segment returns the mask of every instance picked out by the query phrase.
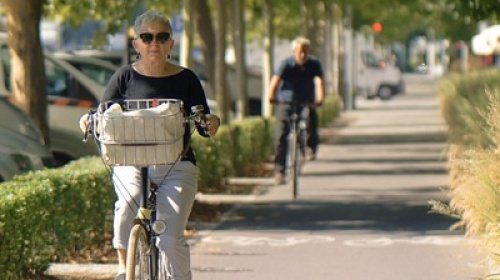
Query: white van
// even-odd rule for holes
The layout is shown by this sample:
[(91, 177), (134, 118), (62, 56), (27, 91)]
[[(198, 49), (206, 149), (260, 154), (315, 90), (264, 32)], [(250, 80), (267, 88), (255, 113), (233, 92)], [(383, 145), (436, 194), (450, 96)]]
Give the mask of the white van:
[(379, 53), (383, 53), (381, 49), (376, 53), (373, 36), (367, 36), (357, 32), (354, 37), (354, 46), (353, 69), (354, 87), (356, 95), (362, 95), (369, 99), (377, 97), (383, 100), (390, 99), (393, 95), (404, 92), (405, 88), (401, 70), (395, 65), (395, 61), (391, 61), (381, 58)]

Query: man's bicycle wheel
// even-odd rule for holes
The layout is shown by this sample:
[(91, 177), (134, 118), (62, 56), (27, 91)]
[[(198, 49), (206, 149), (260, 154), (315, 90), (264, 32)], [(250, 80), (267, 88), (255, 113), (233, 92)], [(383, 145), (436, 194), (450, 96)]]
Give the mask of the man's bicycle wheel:
[(290, 139), (290, 162), (291, 166), (290, 166), (292, 186), (293, 190), (293, 195), (294, 199), (297, 198), (298, 194), (298, 177), (300, 173), (300, 166), (301, 168), (300, 159), (300, 148), (297, 142), (297, 135), (295, 134), (293, 138), (294, 139)]
[(148, 279), (152, 279), (152, 275), (151, 270), (149, 259), (150, 255), (149, 254), (150, 246), (147, 234), (145, 228), (141, 224), (137, 224), (132, 227), (128, 248), (126, 264), (126, 280)]

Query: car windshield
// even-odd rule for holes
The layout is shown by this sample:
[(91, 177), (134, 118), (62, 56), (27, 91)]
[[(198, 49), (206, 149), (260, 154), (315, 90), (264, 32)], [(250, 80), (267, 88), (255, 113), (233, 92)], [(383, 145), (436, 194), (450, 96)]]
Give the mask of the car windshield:
[(378, 68), (384, 61), (377, 56), (372, 52), (367, 51), (363, 51), (361, 55), (362, 56), (362, 60), (365, 65), (369, 67), (373, 67)]
[[(68, 98), (96, 102), (96, 99), (92, 93), (83, 85), (69, 73), (53, 60), (45, 58), (44, 64), (45, 62), (46, 85), (46, 92), (49, 99), (54, 97), (59, 98)], [(12, 91), (10, 59), (10, 54), (7, 46), (5, 44), (0, 50), (0, 57), (4, 72), (4, 79), (5, 87), (8, 91)], [(84, 74), (90, 75), (90, 71)], [(101, 79), (109, 79), (107, 76)]]

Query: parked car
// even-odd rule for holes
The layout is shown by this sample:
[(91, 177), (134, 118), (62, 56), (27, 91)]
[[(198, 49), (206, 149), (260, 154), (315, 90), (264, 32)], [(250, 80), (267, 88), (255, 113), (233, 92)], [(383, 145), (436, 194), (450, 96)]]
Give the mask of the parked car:
[(74, 54), (71, 52), (55, 52), (53, 54), (55, 58), (63, 60), (71, 65), (87, 76), (95, 82), (101, 86), (106, 86), (109, 80), (118, 68), (119, 67), (107, 61), (98, 58), (80, 55)]
[(33, 122), (32, 119), (19, 109), (8, 101), (6, 97), (0, 97), (0, 182), (10, 180), (13, 176), (34, 170), (38, 170), (42, 169), (46, 166), (53, 166), (53, 158), (50, 149), (46, 146), (41, 133)]
[[(96, 107), (97, 103), (104, 91), (104, 87), (93, 80), (70, 64), (61, 59), (59, 59), (49, 52), (45, 52), (45, 69), (47, 81), (48, 120), (50, 128), (50, 139), (51, 143), (50, 148), (54, 156), (57, 166), (63, 165), (71, 160), (85, 156), (98, 154), (98, 146), (90, 141), (86, 143), (82, 142), (83, 136), (78, 125), (79, 118), (90, 110)], [(6, 96), (10, 95), (11, 88), (10, 53), (9, 54), (7, 35), (4, 33), (0, 33), (0, 95)]]
[(401, 72), (396, 66), (389, 62), (380, 58), (374, 53), (370, 51), (363, 51), (359, 53), (360, 59), (356, 66), (357, 82), (357, 93), (365, 96), (370, 99), (371, 98), (378, 97), (383, 100), (389, 99), (396, 94), (404, 92), (404, 84)]
[(373, 40), (358, 32), (355, 36), (354, 47), (352, 51), (353, 55), (353, 74), (355, 90), (357, 95), (363, 95), (369, 99), (377, 97), (383, 100), (386, 100), (397, 94), (405, 92), (405, 87), (401, 71), (394, 63), (382, 58), (380, 53), (375, 50)]
[(119, 66), (127, 64), (127, 58), (128, 54), (122, 50), (77, 50), (73, 51), (70, 51), (66, 54), (82, 57), (94, 58), (103, 61), (107, 62), (115, 66)]

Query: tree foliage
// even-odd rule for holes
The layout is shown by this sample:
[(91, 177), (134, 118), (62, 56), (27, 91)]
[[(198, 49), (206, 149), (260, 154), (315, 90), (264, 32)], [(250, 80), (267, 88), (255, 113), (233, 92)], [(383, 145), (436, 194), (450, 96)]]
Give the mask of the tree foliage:
[[(483, 8), (477, 11), (455, 5), (450, 2), (464, 2), (457, 0), (440, 1), (424, 0), (407, 1), (403, 0), (304, 0), (300, 1), (274, 0), (273, 5), (275, 10), (274, 23), (276, 27), (276, 37), (291, 39), (303, 30), (303, 20), (304, 14), (301, 8), (301, 2), (311, 9), (319, 4), (339, 4), (344, 12), (344, 18), (348, 7), (352, 8), (352, 25), (355, 30), (370, 29), (373, 22), (380, 22), (383, 26), (383, 30), (379, 37), (382, 42), (404, 42), (409, 34), (417, 30), (425, 31), (433, 29), (437, 37), (444, 38), (449, 38), (454, 41), (459, 40), (469, 40), (476, 30), (474, 15), (482, 14), (484, 19), (485, 12), (480, 12)], [(246, 9), (249, 22), (248, 40), (261, 38), (263, 28), (262, 13), (262, 0), (246, 0)], [(500, 7), (496, 7), (499, 3), (493, 0), (483, 2), (490, 2), (489, 8), (495, 7), (496, 11), (500, 12)], [(319, 9), (317, 20), (322, 21), (325, 14)]]
[(396, 1), (390, 0), (341, 0), (346, 5), (351, 5), (353, 8), (353, 25), (356, 30), (364, 26), (369, 26), (376, 21), (382, 22), (383, 30), (379, 38), (384, 42), (392, 42), (396, 41), (403, 42), (407, 39), (408, 35), (418, 30), (426, 32), (432, 30), (437, 38), (448, 38), (453, 41), (460, 40), (469, 40), (471, 36), (475, 33), (476, 28), (469, 14), (455, 9), (448, 3), (444, 1), (420, 0), (411, 1), (397, 0)]
[(81, 0), (77, 1), (69, 0), (46, 0), (44, 15), (47, 18), (51, 18), (68, 24), (72, 27), (80, 27), (86, 20), (104, 22), (102, 29), (97, 31), (94, 40), (94, 45), (100, 45), (105, 43), (106, 35), (115, 33), (119, 31), (125, 26), (132, 24), (135, 17), (141, 12), (146, 9), (155, 9), (163, 12), (169, 14), (180, 9), (180, 5), (182, 1), (166, 0), (115, 0), (111, 1), (107, 0)]
[(453, 11), (462, 16), (466, 15), (471, 17), (475, 21), (487, 20), (497, 22), (499, 18), (500, 14), (500, 1), (496, 0), (446, 0), (445, 2), (449, 4)]

